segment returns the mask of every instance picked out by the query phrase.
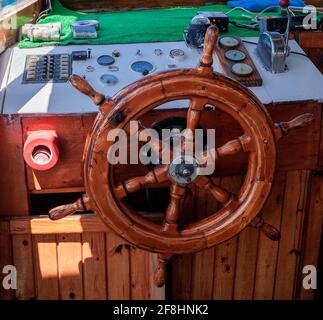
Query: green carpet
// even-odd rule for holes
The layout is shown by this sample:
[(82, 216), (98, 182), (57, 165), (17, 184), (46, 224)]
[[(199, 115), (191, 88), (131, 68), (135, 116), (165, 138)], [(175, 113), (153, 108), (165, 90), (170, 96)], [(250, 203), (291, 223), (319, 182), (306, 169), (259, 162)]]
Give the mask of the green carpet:
[[(89, 44), (107, 44), (126, 43), (155, 42), (176, 41), (183, 40), (183, 31), (187, 26), (198, 11), (217, 11), (228, 12), (230, 7), (223, 5), (214, 5), (191, 8), (173, 8), (150, 10), (137, 10), (133, 11), (93, 14), (83, 13), (70, 10), (66, 8), (57, 0), (54, 0), (53, 9), (50, 15), (38, 22), (43, 23), (62, 22), (62, 34), (60, 42), (31, 42), (28, 40), (22, 40), (19, 44), (19, 48), (30, 48), (49, 45), (64, 45), (73, 43), (80, 44), (84, 43)], [(77, 40), (73, 39), (70, 25), (78, 20), (85, 20), (87, 19), (97, 19), (100, 23), (100, 28), (97, 39)], [(248, 30), (229, 25), (229, 31), (228, 35), (251, 36), (258, 36), (258, 31)], [(241, 15), (243, 11), (237, 10), (228, 16), (233, 20), (240, 23), (249, 23), (249, 20)]]

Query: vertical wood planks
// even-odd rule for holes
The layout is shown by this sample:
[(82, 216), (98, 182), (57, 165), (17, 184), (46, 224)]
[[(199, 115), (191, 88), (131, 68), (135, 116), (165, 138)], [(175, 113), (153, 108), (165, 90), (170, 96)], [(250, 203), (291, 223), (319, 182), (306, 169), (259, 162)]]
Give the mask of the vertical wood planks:
[(150, 280), (153, 276), (153, 274), (150, 274), (150, 253), (148, 252), (132, 246), (130, 252), (131, 273), (130, 277), (131, 285), (131, 300), (146, 300), (151, 298), (150, 289)]
[(256, 228), (248, 227), (239, 234), (235, 275), (234, 294), (233, 299), (238, 300), (251, 300), (253, 297), (253, 293), (255, 277), (255, 273), (257, 256), (258, 240), (259, 232)]
[[(265, 300), (272, 300), (274, 293), (275, 275), (279, 242), (275, 242), (269, 239), (260, 231), (257, 259), (257, 265), (255, 279), (254, 299)], [(263, 210), (265, 221), (280, 230), (281, 226), (280, 227), (286, 179), (286, 172), (278, 172), (271, 194)]]
[(116, 235), (113, 231), (106, 232), (106, 248), (107, 252), (106, 257), (107, 261), (106, 262), (107, 266), (108, 298), (110, 300), (124, 299), (125, 300), (130, 299), (131, 295), (130, 294), (130, 245), (123, 239)]
[(302, 273), (302, 270), (305, 265), (314, 265), (317, 269), (318, 265), (318, 258), (320, 250), (322, 228), (323, 224), (323, 176), (317, 175), (313, 175), (311, 183), (311, 189), (309, 201), (309, 207), (307, 213), (305, 227), (304, 226), (303, 250), (302, 263), (299, 269), (298, 279), (298, 283), (299, 289), (296, 297), (300, 299), (304, 299), (308, 300), (314, 298), (314, 290), (305, 290), (302, 285), (302, 280), (304, 276)]
[(81, 300), (84, 298), (83, 291), (83, 285), (82, 281), (83, 275), (82, 256), (81, 237), (79, 234), (59, 234), (58, 237), (58, 259), (59, 279), (60, 293), (61, 299), (66, 300)]
[(59, 289), (58, 267), (57, 252), (57, 244), (55, 235), (34, 235), (33, 238), (33, 253), (34, 259), (35, 281), (36, 285), (37, 299), (42, 300), (56, 300), (60, 298)]
[[(235, 270), (237, 247), (237, 241), (238, 237), (236, 236), (231, 239), (215, 247), (215, 253), (214, 281), (213, 290), (213, 299), (217, 300), (221, 300), (232, 299), (233, 297)], [(221, 179), (221, 186), (227, 190), (231, 192), (236, 192), (240, 189), (241, 183), (241, 176), (234, 176), (232, 177), (225, 177)]]
[(36, 298), (35, 286), (34, 275), (34, 262), (32, 250), (32, 235), (15, 235), (12, 240), (13, 250), (13, 256), (14, 264), (17, 269), (17, 283), (16, 298), (19, 300), (28, 300)]
[(284, 201), (281, 224), (281, 231), (282, 237), (279, 246), (278, 261), (276, 271), (275, 291), (274, 296), (275, 299), (284, 300), (294, 299), (294, 293), (296, 280), (296, 271), (298, 266), (301, 250), (301, 237), (306, 206), (306, 200), (308, 188), (309, 172), (304, 170), (300, 170), (298, 171), (291, 171), (287, 173), (286, 187)]
[(20, 116), (14, 115), (0, 115), (0, 143), (1, 147), (5, 152), (5, 156), (0, 157), (0, 188), (1, 192), (0, 211), (0, 215), (21, 216), (29, 214), (29, 201), (25, 175), (26, 177), (24, 160), (22, 156), (23, 152), (23, 146), (22, 142), (23, 140), (21, 122)]
[(107, 296), (106, 266), (105, 268), (106, 261), (105, 252), (106, 254), (105, 245), (105, 233), (82, 233), (82, 254), (84, 275), (83, 279), (84, 293), (84, 300), (105, 300)]
[(12, 242), (11, 237), (9, 231), (9, 222), (7, 221), (2, 221), (1, 225), (0, 234), (0, 289), (0, 300), (11, 300), (14, 298), (14, 294), (15, 294), (14, 290), (7, 290), (3, 288), (2, 283), (3, 279), (7, 275), (2, 273), (5, 266), (14, 264), (13, 263), (12, 250)]

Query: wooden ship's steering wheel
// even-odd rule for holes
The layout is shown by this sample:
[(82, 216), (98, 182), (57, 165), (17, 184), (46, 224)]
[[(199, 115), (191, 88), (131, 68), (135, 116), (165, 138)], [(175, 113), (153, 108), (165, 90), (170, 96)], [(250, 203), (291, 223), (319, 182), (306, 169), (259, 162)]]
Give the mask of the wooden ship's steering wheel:
[[(262, 103), (247, 89), (237, 82), (213, 72), (212, 57), (219, 33), (215, 26), (210, 26), (205, 37), (204, 51), (199, 66), (195, 69), (167, 71), (149, 76), (125, 88), (112, 98), (107, 98), (96, 92), (80, 76), (72, 76), (70, 81), (79, 91), (90, 96), (95, 104), (100, 106), (100, 111), (91, 131), (88, 135), (84, 151), (84, 178), (86, 194), (75, 203), (53, 209), (50, 213), (50, 219), (57, 220), (75, 212), (93, 211), (102, 218), (103, 222), (118, 234), (134, 245), (150, 251), (159, 253), (159, 265), (155, 274), (155, 285), (162, 286), (165, 281), (166, 264), (172, 255), (196, 252), (216, 245), (236, 235), (253, 221), (263, 207), (269, 195), (275, 174), (277, 150), (276, 142), (294, 128), (304, 127), (313, 121), (312, 114), (305, 114), (285, 123), (274, 124)], [(208, 104), (230, 115), (243, 128), (244, 134), (218, 148), (206, 151), (200, 155), (201, 159), (211, 158), (214, 162), (221, 158), (243, 152), (248, 155), (248, 167), (244, 182), (239, 192), (235, 195), (215, 184), (210, 176), (200, 176), (197, 171), (200, 161), (192, 156), (192, 163), (188, 164), (184, 161), (172, 158), (170, 164), (158, 165), (145, 175), (136, 177), (117, 183), (114, 178), (114, 166), (107, 162), (107, 153), (113, 142), (107, 140), (108, 133), (115, 128), (127, 130), (130, 121), (135, 120), (162, 104), (176, 100), (190, 100), (186, 122), (187, 128), (193, 130), (197, 128), (201, 114)], [(132, 209), (123, 201), (128, 195), (146, 187), (166, 183), (170, 186), (170, 202), (162, 223), (158, 224), (147, 219)], [(216, 201), (222, 204), (219, 210), (206, 218), (186, 225), (178, 224), (181, 213), (181, 204), (189, 184), (193, 184), (210, 192)], [(273, 240), (278, 240), (280, 236), (279, 231), (259, 219), (256, 224)], [(161, 150), (161, 143), (158, 139), (149, 141), (154, 151), (159, 154)]]

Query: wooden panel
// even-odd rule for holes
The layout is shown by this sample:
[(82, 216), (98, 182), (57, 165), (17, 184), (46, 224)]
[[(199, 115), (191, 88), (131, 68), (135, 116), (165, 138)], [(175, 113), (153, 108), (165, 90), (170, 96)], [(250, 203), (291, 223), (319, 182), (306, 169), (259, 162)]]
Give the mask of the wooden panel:
[(191, 299), (191, 288), (192, 282), (191, 284), (192, 272), (192, 263), (193, 255), (176, 255), (172, 260), (172, 299), (177, 300), (187, 300)]
[(279, 170), (313, 169), (317, 167), (318, 161), (318, 148), (320, 141), (320, 130), (321, 108), (321, 104), (314, 102), (307, 102), (309, 103), (281, 104), (266, 106), (274, 122), (288, 121), (297, 116), (304, 113), (312, 113), (314, 116), (314, 122), (311, 126), (299, 130), (295, 130), (287, 136), (282, 138), (278, 143), (279, 149)]
[(89, 300), (105, 300), (107, 297), (107, 290), (106, 269), (105, 267), (106, 263), (106, 259), (105, 255), (106, 251), (105, 246), (105, 233), (82, 233), (82, 253), (84, 276), (83, 282), (84, 290), (84, 299)]
[(59, 281), (60, 295), (61, 299), (66, 300), (83, 300), (83, 288), (82, 279), (83, 275), (82, 258), (81, 236), (77, 234), (63, 234), (58, 236), (58, 259)]
[(12, 250), (12, 242), (11, 237), (9, 233), (9, 222), (5, 221), (4, 220), (0, 226), (0, 260), (0, 300), (10, 300), (14, 298), (15, 294), (14, 290), (8, 290), (4, 289), (2, 285), (5, 274), (3, 274), (3, 268), (8, 265), (12, 265), (13, 263)]
[(238, 300), (251, 300), (253, 296), (256, 264), (257, 258), (258, 241), (259, 231), (252, 227), (248, 227), (239, 234), (238, 243), (236, 267), (235, 275), (234, 292), (233, 299)]
[(303, 47), (308, 49), (315, 48), (323, 48), (323, 31), (319, 31), (315, 32), (300, 32), (299, 35), (299, 42), (302, 48)]
[(115, 234), (115, 233), (111, 231), (106, 234), (107, 261), (108, 279), (108, 296), (109, 300), (130, 299), (130, 245), (126, 241)]
[[(237, 236), (219, 245), (215, 249), (215, 261), (213, 293), (213, 299), (218, 300), (224, 300), (233, 298), (234, 281), (237, 249), (237, 244), (238, 236)], [(236, 192), (240, 189), (241, 183), (241, 177), (234, 176), (236, 177), (225, 177), (221, 179), (221, 186), (227, 190), (231, 192)]]
[[(33, 171), (28, 166), (27, 173), (28, 189), (32, 191), (35, 190), (40, 191), (46, 189), (60, 189), (83, 186), (82, 169), (82, 157), (85, 139), (90, 127), (89, 121), (83, 121), (83, 117), (87, 115), (76, 116), (53, 116), (25, 117), (23, 120), (23, 136), (25, 141), (28, 131), (47, 130), (55, 130), (59, 137), (60, 149), (60, 156), (58, 164), (54, 168), (49, 171)], [(90, 119), (94, 120), (94, 116), (92, 114)]]
[(0, 144), (3, 151), (5, 151), (5, 156), (0, 157), (0, 188), (1, 192), (0, 211), (0, 215), (21, 216), (28, 215), (29, 211), (28, 195), (27, 192), (24, 161), (22, 155), (22, 138), (21, 119), (17, 116), (8, 116), (0, 115)]
[(303, 299), (309, 300), (314, 298), (315, 291), (311, 290), (305, 290), (302, 286), (302, 280), (304, 276), (302, 273), (302, 268), (307, 265), (313, 265), (318, 268), (318, 258), (320, 250), (321, 234), (322, 233), (323, 219), (322, 215), (323, 211), (323, 175), (312, 175), (310, 198), (309, 196), (309, 209), (306, 215), (306, 222), (304, 230), (304, 241), (302, 253), (302, 263), (299, 269), (299, 291), (297, 295), (298, 298)]
[(319, 167), (322, 168), (323, 168), (323, 114), (322, 112), (321, 123), (321, 135), (320, 139), (319, 154)]
[(61, 0), (62, 4), (68, 8), (75, 10), (92, 11), (95, 7), (95, 9), (99, 9), (116, 10), (122, 9), (122, 10), (134, 8), (152, 8), (156, 7), (189, 6), (200, 6), (204, 4), (204, 0), (151, 0), (123, 0), (113, 1), (97, 0), (93, 3), (92, 1), (89, 5), (89, 2), (84, 0)]
[(304, 170), (302, 171), (292, 171), (287, 173), (287, 177), (284, 204), (282, 214), (281, 231), (282, 237), (280, 241), (276, 274), (274, 299), (294, 299), (294, 294), (296, 279), (296, 271), (298, 266), (301, 250), (301, 237), (306, 206), (307, 189), (308, 185), (309, 172)]
[[(260, 233), (257, 258), (257, 265), (255, 277), (254, 299), (261, 300), (269, 300), (273, 299), (274, 292), (275, 276), (277, 258), (279, 242), (275, 242), (269, 239), (262, 233)], [(284, 196), (286, 180), (286, 172), (278, 172), (271, 194), (267, 202), (262, 211), (264, 215), (265, 221), (280, 230), (281, 217), (282, 213), (282, 208)]]
[(219, 43), (215, 49), (215, 56), (223, 73), (227, 76), (235, 80), (248, 87), (262, 86), (263, 81), (255, 65), (243, 43), (240, 37), (234, 37), (240, 42), (239, 46), (235, 47), (234, 49), (242, 52), (247, 56), (242, 62), (250, 65), (253, 69), (253, 73), (249, 76), (239, 76), (232, 72), (232, 66), (238, 62), (228, 60), (225, 56), (225, 53), (233, 48), (227, 48), (221, 46)]
[(56, 236), (52, 235), (38, 235), (33, 237), (33, 250), (34, 254), (35, 274), (36, 285), (37, 299), (44, 300), (55, 300), (60, 298), (59, 290), (58, 267), (57, 253), (57, 249)]
[(12, 244), (13, 242), (13, 250), (14, 264), (17, 269), (17, 284), (16, 297), (18, 300), (22, 300), (35, 299), (36, 295), (34, 281), (33, 255), (32, 250), (33, 246), (32, 243), (32, 239), (31, 235), (18, 235), (13, 237)]
[[(78, 215), (70, 216), (58, 221), (53, 221), (48, 218), (48, 216), (44, 216), (26, 217), (17, 219), (13, 218), (10, 222), (10, 227), (8, 231), (12, 234), (54, 234), (71, 233), (94, 232), (105, 232), (108, 230), (100, 218), (93, 214), (86, 214), (82, 215)], [(0, 220), (0, 226), (6, 223), (4, 220)]]
[[(64, 116), (60, 115), (32, 117), (28, 116), (23, 116), (23, 139), (28, 131), (46, 129), (56, 129), (60, 139), (61, 156), (58, 165), (50, 171), (33, 173), (28, 167), (27, 172), (28, 189), (33, 193), (47, 193), (79, 191), (83, 190), (82, 167), (81, 162), (85, 139), (94, 119), (95, 114), (87, 114), (80, 116)], [(316, 120), (310, 127), (292, 132), (289, 136), (283, 138), (278, 144), (280, 156), (279, 166), (280, 170), (316, 169), (318, 162), (318, 148), (320, 137), (321, 104), (315, 102), (299, 103), (272, 105), (266, 107), (275, 121), (289, 120), (305, 112), (313, 113)], [(241, 134), (241, 128), (229, 117), (217, 111), (206, 110), (203, 114), (201, 120), (201, 126), (205, 128), (214, 128), (216, 122), (217, 136), (217, 143), (220, 145)], [(243, 154), (217, 161), (217, 171), (220, 176), (241, 174), (246, 166), (246, 158)], [(185, 116), (185, 110), (160, 111), (147, 114), (142, 120), (145, 126), (149, 127), (156, 122), (166, 118)], [(3, 125), (6, 130), (6, 135), (15, 131)], [(22, 163), (21, 153), (19, 155), (18, 163)], [(14, 154), (18, 159), (18, 153)], [(295, 157), (290, 157), (291, 153)]]
[(152, 275), (150, 272), (150, 256), (149, 258), (150, 253), (148, 252), (132, 246), (130, 252), (130, 256), (131, 266), (130, 268), (131, 272), (130, 276), (131, 286), (131, 299), (136, 300), (146, 300), (151, 298), (150, 292), (149, 287), (150, 289), (150, 283)]
[[(194, 284), (191, 289), (191, 299), (212, 299), (213, 287), (213, 275), (214, 269), (215, 251), (214, 247), (203, 251), (202, 251), (193, 255), (192, 268), (192, 284)], [(210, 193), (205, 191), (201, 189), (197, 189), (196, 193), (195, 202), (195, 209), (198, 219), (202, 219), (206, 217), (210, 214), (216, 212), (218, 208), (218, 203)], [(215, 178), (213, 183), (220, 184), (220, 178)]]

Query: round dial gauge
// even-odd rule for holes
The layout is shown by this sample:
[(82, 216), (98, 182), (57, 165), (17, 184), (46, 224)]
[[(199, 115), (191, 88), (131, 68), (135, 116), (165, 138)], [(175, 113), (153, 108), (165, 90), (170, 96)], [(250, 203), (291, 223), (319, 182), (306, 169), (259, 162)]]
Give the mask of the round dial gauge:
[(224, 36), (219, 39), (220, 44), (224, 47), (229, 48), (237, 47), (240, 43), (239, 40), (233, 37)]
[(147, 74), (154, 70), (154, 66), (150, 62), (144, 61), (137, 61), (131, 64), (131, 69), (136, 72), (144, 74)]
[(179, 61), (183, 60), (185, 56), (185, 52), (183, 50), (179, 49), (172, 49), (169, 54), (170, 58), (174, 59), (178, 61)]
[(228, 60), (237, 62), (242, 61), (246, 58), (246, 54), (243, 52), (239, 50), (229, 50), (225, 52), (225, 56)]
[(116, 76), (109, 74), (105, 74), (100, 77), (100, 83), (106, 86), (111, 86), (115, 85), (118, 81), (118, 78)]
[(100, 56), (97, 60), (98, 64), (104, 66), (112, 65), (115, 61), (115, 59), (111, 56), (107, 55), (104, 55)]
[(253, 69), (249, 64), (243, 63), (237, 63), (232, 66), (232, 72), (237, 75), (240, 76), (248, 76), (252, 74), (253, 73)]

